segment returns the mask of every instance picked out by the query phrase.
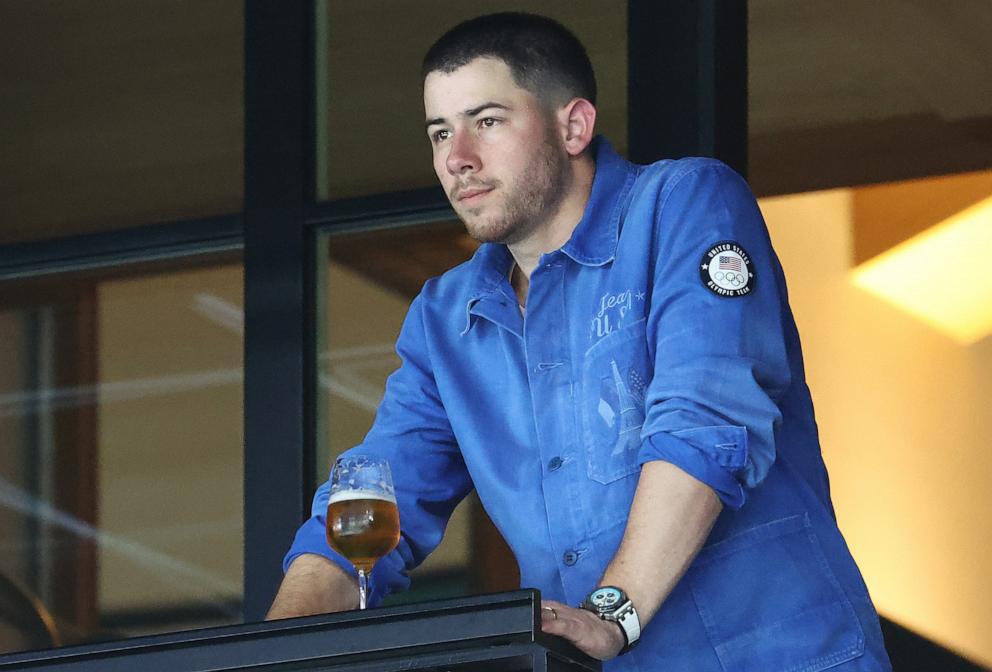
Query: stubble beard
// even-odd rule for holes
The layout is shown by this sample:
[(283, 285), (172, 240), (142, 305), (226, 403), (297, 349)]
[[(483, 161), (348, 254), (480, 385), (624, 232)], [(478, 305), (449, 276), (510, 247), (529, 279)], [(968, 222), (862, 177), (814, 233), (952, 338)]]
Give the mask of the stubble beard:
[(555, 139), (546, 137), (539, 151), (528, 164), (524, 172), (513, 180), (509, 189), (505, 189), (502, 181), (487, 182), (503, 199), (502, 212), (488, 217), (482, 214), (484, 208), (470, 208), (457, 211), (471, 237), (482, 243), (491, 242), (507, 244), (513, 244), (524, 240), (543, 224), (556, 215), (564, 197), (571, 176), (569, 162), (563, 150), (556, 145)]

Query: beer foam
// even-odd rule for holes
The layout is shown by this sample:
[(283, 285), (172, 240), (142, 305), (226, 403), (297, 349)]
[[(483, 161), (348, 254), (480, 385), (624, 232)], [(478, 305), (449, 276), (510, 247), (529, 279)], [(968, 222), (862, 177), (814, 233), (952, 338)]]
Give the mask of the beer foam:
[(343, 490), (332, 494), (328, 503), (329, 504), (345, 501), (368, 499), (384, 501), (396, 504), (396, 500), (394, 495), (386, 494), (379, 491), (361, 490)]

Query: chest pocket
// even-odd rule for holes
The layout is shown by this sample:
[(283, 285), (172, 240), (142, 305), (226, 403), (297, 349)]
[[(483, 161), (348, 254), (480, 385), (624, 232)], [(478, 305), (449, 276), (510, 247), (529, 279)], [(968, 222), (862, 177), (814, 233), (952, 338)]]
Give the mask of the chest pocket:
[(642, 319), (604, 337), (588, 350), (584, 358), (581, 397), (583, 444), (588, 467), (588, 476), (597, 483), (608, 484), (639, 471), (637, 460), (641, 441), (640, 436), (645, 416), (644, 407), (645, 395), (650, 373), (645, 337), (646, 321)]

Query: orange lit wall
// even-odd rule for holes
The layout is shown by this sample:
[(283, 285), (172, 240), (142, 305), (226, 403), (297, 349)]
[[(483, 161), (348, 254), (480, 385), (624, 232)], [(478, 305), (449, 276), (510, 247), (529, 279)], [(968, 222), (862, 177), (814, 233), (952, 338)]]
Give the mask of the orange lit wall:
[[(880, 613), (983, 665), (992, 666), (992, 567), (988, 547), (992, 530), (992, 336), (966, 347), (944, 334), (855, 287), (850, 281), (854, 240), (854, 197), (851, 189), (764, 199), (760, 202), (788, 279), (791, 301), (803, 341), (807, 369), (839, 521)], [(992, 270), (988, 250), (961, 250), (962, 263), (982, 257)]]

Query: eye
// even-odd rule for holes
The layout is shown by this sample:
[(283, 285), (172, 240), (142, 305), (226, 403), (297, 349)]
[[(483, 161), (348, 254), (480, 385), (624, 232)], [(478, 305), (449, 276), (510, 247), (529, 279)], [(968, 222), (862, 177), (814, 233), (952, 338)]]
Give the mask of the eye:
[(449, 138), (451, 133), (449, 129), (440, 129), (431, 133), (431, 138), (434, 143), (438, 143), (443, 141)]
[(485, 128), (491, 128), (496, 126), (500, 123), (499, 119), (492, 117), (486, 117), (479, 120), (479, 126)]

